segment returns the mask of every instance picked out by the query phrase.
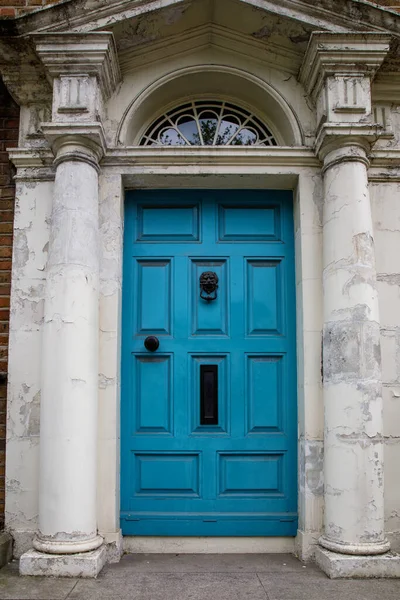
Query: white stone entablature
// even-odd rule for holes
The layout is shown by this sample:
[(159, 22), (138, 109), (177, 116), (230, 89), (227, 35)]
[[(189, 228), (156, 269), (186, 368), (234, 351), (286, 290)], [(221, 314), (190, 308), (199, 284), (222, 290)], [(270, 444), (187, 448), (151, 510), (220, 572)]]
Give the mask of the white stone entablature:
[[(117, 560), (121, 549), (119, 525), (119, 429), (121, 269), (124, 189), (145, 187), (230, 188), (285, 188), (294, 190), (295, 214), (298, 345), (299, 493), (299, 530), (295, 547), (305, 559), (313, 555), (318, 540), (335, 555), (318, 550), (320, 563), (332, 576), (350, 574), (343, 565), (335, 566), (343, 553), (374, 555), (388, 550), (384, 522), (386, 497), (396, 498), (392, 470), (384, 488), (382, 454), (384, 442), (381, 389), (387, 380), (385, 365), (390, 363), (380, 329), (378, 271), (368, 177), (396, 191), (399, 179), (397, 134), (384, 138), (390, 147), (380, 145), (387, 130), (376, 118), (374, 97), (384, 104), (396, 129), (396, 113), (391, 104), (399, 93), (396, 79), (391, 85), (378, 70), (390, 51), (390, 34), (372, 31), (352, 33), (349, 18), (334, 16), (328, 33), (317, 29), (328, 22), (311, 10), (299, 14), (299, 3), (240, 2), (234, 11), (246, 11), (253, 3), (271, 19), (273, 33), (264, 40), (243, 30), (241, 18), (236, 32), (231, 27), (241, 12), (212, 24), (198, 22), (204, 15), (178, 13), (176, 30), (163, 33), (160, 14), (155, 17), (160, 36), (128, 47), (129, 18), (145, 20), (154, 3), (141, 3), (142, 18), (134, 2), (123, 2), (123, 15), (112, 1), (96, 15), (78, 15), (68, 25), (74, 33), (43, 33), (31, 35), (40, 63), (53, 87), (51, 122), (36, 118), (38, 138), (27, 135), (35, 107), (26, 102), (21, 115), (21, 147), (10, 152), (17, 169), (17, 207), (15, 229), (10, 364), (7, 525), (15, 537), (18, 556), (34, 545), (38, 552), (26, 554), (21, 567), (24, 573), (43, 573), (43, 553), (65, 552), (62, 562), (50, 558), (52, 573), (71, 574), (75, 568), (66, 555), (88, 550), (81, 567), (92, 575), (105, 561), (102, 539), (106, 541), (109, 560)], [(271, 128), (281, 145), (273, 148), (232, 147), (210, 148), (138, 147), (138, 139), (149, 122), (176, 100), (215, 94), (251, 107)], [(298, 20), (314, 29), (308, 47), (302, 40), (297, 47), (279, 28), (278, 19), (297, 32)], [(258, 550), (295, 549), (293, 540), (263, 540), (252, 546)], [(65, 402), (87, 406), (63, 419)], [(352, 355), (351, 372), (342, 372), (340, 356)], [(104, 27), (108, 18), (115, 23), (115, 32), (91, 32)], [(129, 548), (149, 547), (146, 540), (128, 540)], [(321, 381), (321, 336), (323, 340), (324, 387)], [(21, 368), (24, 356), (35, 356), (29, 367)], [(240, 550), (250, 543), (237, 540), (230, 545)], [(76, 326), (75, 334), (66, 333), (71, 320)], [(400, 455), (400, 446), (392, 454), (392, 465)], [(197, 31), (193, 40), (188, 32), (190, 24)], [(382, 340), (383, 372), (378, 358)], [(72, 439), (72, 452), (62, 441)], [(383, 563), (373, 558), (377, 573)], [(73, 230), (74, 243), (65, 251)], [(294, 77), (303, 60), (299, 81)], [(40, 420), (41, 459), (38, 451)], [(352, 331), (350, 341), (342, 331)], [(352, 416), (343, 425), (343, 414)], [(395, 390), (396, 376), (389, 380)], [(51, 351), (59, 343), (59, 354)], [(377, 348), (371, 357), (368, 347)]]

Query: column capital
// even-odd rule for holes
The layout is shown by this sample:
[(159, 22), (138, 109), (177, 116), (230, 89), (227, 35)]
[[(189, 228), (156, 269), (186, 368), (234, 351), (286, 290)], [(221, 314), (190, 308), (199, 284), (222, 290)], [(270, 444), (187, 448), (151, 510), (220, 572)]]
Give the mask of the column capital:
[(55, 164), (57, 165), (64, 161), (71, 160), (87, 162), (98, 169), (98, 164), (106, 150), (106, 143), (104, 131), (101, 123), (45, 123), (42, 127), (45, 136), (50, 145), (55, 156)]
[(316, 102), (328, 76), (366, 76), (372, 79), (381, 65), (390, 48), (391, 35), (372, 32), (333, 33), (321, 32), (312, 32), (300, 72), (299, 79), (312, 99)]
[(316, 153), (323, 159), (334, 148), (351, 144), (364, 147), (368, 153), (370, 146), (383, 131), (383, 127), (375, 122), (371, 100), (371, 82), (390, 49), (390, 35), (378, 33), (327, 33), (315, 32), (311, 36), (300, 73), (300, 80), (316, 107), (317, 119)]
[(112, 33), (108, 32), (91, 33), (60, 33), (38, 34), (32, 35), (33, 44), (45, 70), (47, 78), (52, 85), (53, 92), (52, 103), (52, 121), (68, 123), (101, 121), (104, 110), (104, 104), (114, 91), (121, 80), (121, 76), (115, 42)]
[(357, 160), (363, 162), (369, 167), (368, 156), (372, 145), (378, 138), (380, 133), (380, 129), (379, 125), (367, 123), (341, 123), (335, 124), (329, 123), (325, 123), (318, 129), (315, 145), (315, 151), (320, 160), (324, 162), (324, 169), (328, 168), (332, 162), (330, 158), (333, 154), (337, 154), (341, 156), (341, 160)]
[(108, 99), (114, 91), (121, 80), (121, 76), (115, 42), (112, 32), (86, 32), (84, 33), (47, 33), (33, 34), (32, 38), (38, 55), (46, 69), (48, 78), (52, 81), (57, 78), (64, 76), (75, 76), (84, 75), (96, 78), (102, 93), (104, 101)]

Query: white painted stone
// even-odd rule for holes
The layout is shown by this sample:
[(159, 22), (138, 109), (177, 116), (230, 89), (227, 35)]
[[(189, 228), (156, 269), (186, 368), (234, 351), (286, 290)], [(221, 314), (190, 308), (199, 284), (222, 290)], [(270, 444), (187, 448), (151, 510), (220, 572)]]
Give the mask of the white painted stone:
[(39, 535), (34, 544), (35, 548), (44, 552), (69, 553), (95, 549), (103, 542), (97, 534), (96, 511), (96, 496), (98, 357), (98, 183), (96, 168), (87, 162), (67, 160), (58, 165), (56, 174), (46, 286), (46, 293), (43, 335), (43, 357), (40, 429)]
[(125, 553), (158, 553), (177, 554), (194, 553), (199, 554), (228, 553), (241, 553), (245, 554), (258, 553), (292, 553), (295, 549), (295, 538), (283, 537), (227, 537), (223, 538), (207, 537), (161, 537), (153, 536), (149, 537), (139, 536), (123, 536), (123, 547)]
[(381, 556), (352, 556), (331, 552), (324, 548), (316, 547), (314, 558), (317, 564), (331, 579), (342, 578), (400, 578), (400, 555), (392, 553), (388, 553)]
[(47, 554), (34, 550), (30, 550), (21, 556), (19, 564), (19, 569), (20, 575), (29, 576), (40, 576), (96, 578), (99, 573), (105, 564), (107, 557), (107, 553), (105, 545), (93, 551), (73, 554), (67, 556), (63, 554)]
[[(324, 223), (324, 395), (325, 417), (325, 532), (321, 542), (328, 549), (351, 554), (377, 554), (387, 551), (389, 546), (384, 534), (383, 437), (378, 297), (377, 298), (372, 223), (365, 160), (365, 154), (360, 146), (349, 147), (329, 153), (326, 159)], [(337, 244), (339, 236), (343, 243)]]

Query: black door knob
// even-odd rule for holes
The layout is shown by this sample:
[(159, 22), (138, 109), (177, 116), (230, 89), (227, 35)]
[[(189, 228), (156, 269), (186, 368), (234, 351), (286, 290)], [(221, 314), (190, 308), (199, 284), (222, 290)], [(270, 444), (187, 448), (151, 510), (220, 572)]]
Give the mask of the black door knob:
[(153, 352), (157, 350), (159, 346), (159, 341), (157, 337), (155, 336), (147, 336), (144, 342), (144, 345), (147, 350), (151, 352)]

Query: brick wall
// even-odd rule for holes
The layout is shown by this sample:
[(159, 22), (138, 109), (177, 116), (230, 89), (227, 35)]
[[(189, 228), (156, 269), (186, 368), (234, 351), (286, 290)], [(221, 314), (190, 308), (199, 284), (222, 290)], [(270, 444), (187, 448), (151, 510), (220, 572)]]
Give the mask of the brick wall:
[(6, 151), (7, 147), (16, 147), (18, 143), (19, 108), (9, 95), (2, 81), (0, 79), (0, 529), (4, 527), (4, 500), (5, 490), (4, 486), (5, 472), (5, 443), (6, 421), (7, 372), (8, 350), (8, 335), (10, 296), (11, 272), (12, 242), (15, 188), (13, 180), (13, 170)]
[(0, 18), (13, 18), (24, 14), (31, 11), (39, 9), (46, 6), (59, 3), (65, 0), (0, 0)]

